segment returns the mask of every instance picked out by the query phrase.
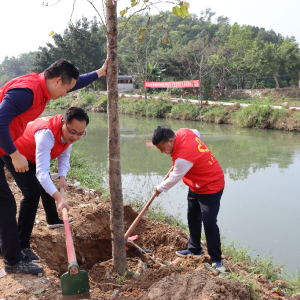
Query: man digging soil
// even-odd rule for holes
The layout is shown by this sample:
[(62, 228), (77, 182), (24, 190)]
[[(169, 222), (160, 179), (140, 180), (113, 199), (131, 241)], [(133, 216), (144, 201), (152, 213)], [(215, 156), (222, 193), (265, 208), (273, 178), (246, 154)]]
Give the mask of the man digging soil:
[[(33, 73), (14, 79), (5, 84), (0, 90), (0, 156), (6, 155), (10, 157), (12, 166), (14, 167), (16, 173), (23, 173), (29, 171), (28, 160), (18, 150), (14, 143), (18, 138), (22, 136), (28, 123), (34, 120), (42, 114), (48, 101), (55, 100), (71, 91), (85, 87), (100, 77), (106, 75), (108, 58), (101, 68), (94, 72), (79, 76), (79, 71), (74, 64), (67, 60), (61, 59), (54, 63), (41, 74)], [(37, 274), (42, 272), (43, 268), (37, 265), (33, 264), (29, 257), (22, 253), (18, 233), (20, 229), (16, 221), (16, 203), (5, 177), (3, 161), (0, 158), (0, 248), (2, 252), (7, 273), (14, 273)], [(67, 207), (66, 202), (61, 202), (60, 208)], [(30, 196), (30, 193), (23, 197)]]
[(168, 178), (155, 188), (156, 197), (162, 192), (166, 192), (182, 179), (185, 184), (190, 187), (187, 198), (188, 202), (188, 224), (190, 232), (190, 237), (187, 250), (176, 251), (176, 255), (183, 256), (190, 254), (201, 256), (201, 231), (203, 222), (207, 243), (208, 252), (210, 256), (212, 263), (216, 263), (217, 268), (222, 267), (221, 258), (221, 246), (219, 229), (217, 223), (217, 216), (219, 211), (221, 198), (225, 184), (223, 172), (217, 160), (205, 145), (200, 138), (200, 133), (196, 130), (192, 130), (183, 128), (174, 133), (170, 128), (158, 126), (153, 133), (152, 142), (160, 152), (172, 156), (173, 169), (170, 173)]
[[(53, 117), (40, 118), (28, 124), (23, 136), (16, 140), (15, 144), (21, 155), (25, 156), (29, 163), (29, 171), (22, 173), (16, 172), (9, 156), (3, 155), (2, 159), (25, 197), (21, 202), (20, 207), (18, 224), (20, 245), (23, 253), (27, 256), (34, 262), (40, 262), (39, 258), (30, 250), (30, 238), (32, 231), (40, 197), (41, 196), (46, 215), (47, 224), (47, 228), (52, 229), (63, 226), (63, 220), (59, 218), (57, 210), (61, 211), (63, 207), (69, 208), (68, 204), (58, 191), (62, 186), (66, 192), (68, 185), (65, 179), (70, 168), (69, 159), (72, 144), (86, 135), (86, 128), (89, 122), (89, 118), (85, 110), (79, 107), (70, 107), (65, 111), (64, 115), (57, 115)], [(50, 160), (55, 158), (58, 160), (58, 169), (59, 183), (57, 189), (51, 179), (49, 174), (50, 168)], [(59, 206), (56, 208), (55, 200)], [(75, 221), (70, 221), (71, 225)]]

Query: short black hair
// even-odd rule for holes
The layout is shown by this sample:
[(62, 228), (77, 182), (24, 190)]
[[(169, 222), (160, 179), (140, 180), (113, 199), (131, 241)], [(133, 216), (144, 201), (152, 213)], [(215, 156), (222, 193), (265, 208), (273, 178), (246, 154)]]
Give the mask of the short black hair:
[(165, 143), (166, 142), (171, 138), (175, 137), (175, 133), (169, 128), (168, 127), (158, 126), (154, 131), (152, 137), (152, 142), (155, 146), (156, 145), (161, 142)]
[(79, 69), (71, 62), (65, 59), (61, 59), (55, 62), (44, 71), (45, 78), (48, 79), (52, 79), (57, 77), (61, 77), (62, 79), (62, 83), (65, 84), (70, 84), (73, 78), (78, 81), (79, 75)]
[(81, 122), (84, 121), (86, 121), (86, 127), (89, 123), (89, 117), (85, 109), (84, 109), (80, 107), (75, 107), (69, 107), (65, 112), (63, 116), (63, 119), (66, 123), (67, 124), (71, 123), (73, 119), (75, 119)]

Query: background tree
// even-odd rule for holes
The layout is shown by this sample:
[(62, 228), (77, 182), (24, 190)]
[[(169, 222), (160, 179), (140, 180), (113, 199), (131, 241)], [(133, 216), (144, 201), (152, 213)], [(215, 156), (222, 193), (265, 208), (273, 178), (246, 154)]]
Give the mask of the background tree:
[(14, 78), (17, 77), (30, 73), (35, 56), (35, 52), (30, 52), (28, 53), (24, 53), (19, 55), (17, 58), (13, 56), (14, 57), (8, 58), (10, 57), (5, 57), (4, 61), (0, 64), (0, 87), (4, 85), (5, 83)]
[(248, 66), (259, 75), (262, 76), (265, 74), (269, 74), (273, 76), (276, 84), (276, 88), (280, 88), (278, 80), (278, 74), (288, 72), (288, 70), (292, 68), (295, 57), (293, 53), (295, 50), (295, 44), (290, 38), (282, 39), (276, 44), (269, 42), (262, 42), (256, 38), (253, 49), (248, 53)]
[[(87, 73), (92, 71), (101, 67), (106, 57), (106, 34), (102, 27), (99, 28), (99, 23), (95, 17), (92, 21), (88, 21), (86, 17), (83, 16), (81, 20), (77, 20), (74, 24), (70, 22), (67, 29), (65, 29), (63, 35), (57, 34), (52, 35), (54, 44), (48, 42), (46, 47), (39, 47), (39, 50), (36, 55), (33, 65), (32, 70), (39, 73), (44, 71), (47, 67), (57, 60), (63, 58), (70, 60), (78, 67), (81, 73)], [(102, 82), (104, 83), (106, 79), (102, 78)]]

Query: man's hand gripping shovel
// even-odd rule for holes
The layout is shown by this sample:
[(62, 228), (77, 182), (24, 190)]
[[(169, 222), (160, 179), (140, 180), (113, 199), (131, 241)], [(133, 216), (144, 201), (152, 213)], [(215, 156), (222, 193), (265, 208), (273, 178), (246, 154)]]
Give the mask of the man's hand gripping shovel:
[[(138, 236), (130, 237), (131, 234), (134, 230), (145, 213), (157, 195), (158, 194), (154, 193), (149, 200), (143, 209), (134, 221), (130, 227), (125, 234), (125, 241), (128, 242), (132, 241), (138, 238)], [(169, 175), (173, 169), (173, 166), (169, 171), (168, 173), (163, 180), (164, 182), (169, 176)], [(128, 249), (126, 245), (126, 250)]]

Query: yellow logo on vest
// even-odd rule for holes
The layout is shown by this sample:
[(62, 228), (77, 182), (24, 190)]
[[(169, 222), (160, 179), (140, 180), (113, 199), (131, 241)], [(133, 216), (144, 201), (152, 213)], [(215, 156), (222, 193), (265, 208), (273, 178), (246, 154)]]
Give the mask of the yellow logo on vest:
[(201, 138), (196, 137), (198, 138), (195, 138), (196, 142), (200, 145), (198, 145), (198, 149), (201, 153), (206, 152), (210, 151), (209, 150), (202, 142), (200, 139)]

